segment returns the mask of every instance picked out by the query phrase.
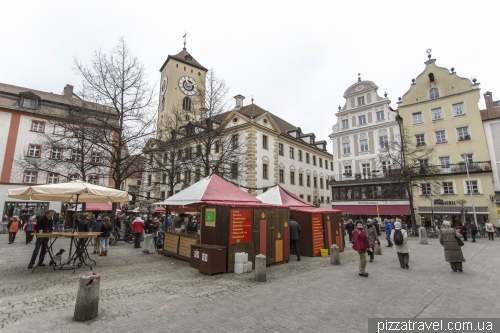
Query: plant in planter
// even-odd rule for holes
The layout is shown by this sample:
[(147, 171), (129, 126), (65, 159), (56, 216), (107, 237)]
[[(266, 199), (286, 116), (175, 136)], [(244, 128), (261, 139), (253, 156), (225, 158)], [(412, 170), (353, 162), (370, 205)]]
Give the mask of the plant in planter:
[(361, 173), (355, 173), (355, 179), (359, 180), (360, 178), (361, 180)]

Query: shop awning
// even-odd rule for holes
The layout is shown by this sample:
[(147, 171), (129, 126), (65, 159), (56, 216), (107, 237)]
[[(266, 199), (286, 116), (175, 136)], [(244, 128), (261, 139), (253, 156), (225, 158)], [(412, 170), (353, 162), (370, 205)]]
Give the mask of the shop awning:
[[(420, 206), (416, 209), (418, 214), (431, 214), (433, 209), (435, 214), (461, 214), (460, 211), (463, 208), (460, 206)], [(476, 214), (480, 214), (487, 215), (489, 214), (489, 208), (485, 206), (476, 206), (475, 208)], [(463, 209), (468, 211), (467, 215), (473, 214), (473, 206), (464, 206)]]
[(409, 205), (379, 205), (379, 211), (380, 215), (409, 215), (410, 213), (409, 209)]
[(342, 210), (342, 214), (365, 215), (375, 216), (376, 215), (409, 215), (409, 205), (378, 205), (378, 214), (377, 211), (377, 205), (333, 205), (334, 209)]

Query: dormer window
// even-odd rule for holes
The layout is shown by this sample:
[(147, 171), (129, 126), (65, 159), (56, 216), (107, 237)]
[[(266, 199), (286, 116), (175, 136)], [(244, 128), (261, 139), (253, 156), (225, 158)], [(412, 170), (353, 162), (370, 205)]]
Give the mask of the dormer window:
[(36, 101), (32, 99), (23, 99), (23, 107), (25, 108), (34, 109), (36, 105)]
[(441, 96), (439, 96), (439, 90), (437, 88), (433, 88), (429, 90), (429, 99), (432, 100), (437, 99)]
[(192, 56), (190, 55), (186, 55), (185, 58), (186, 60), (191, 61), (192, 61)]
[(357, 98), (358, 106), (360, 106), (365, 105), (365, 101), (364, 96), (359, 97)]

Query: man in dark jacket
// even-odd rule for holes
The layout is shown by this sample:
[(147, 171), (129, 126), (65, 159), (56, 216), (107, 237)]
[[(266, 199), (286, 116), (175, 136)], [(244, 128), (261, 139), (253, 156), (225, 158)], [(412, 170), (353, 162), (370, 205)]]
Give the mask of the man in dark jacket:
[(301, 261), (300, 254), (299, 246), (298, 245), (299, 235), (301, 231), (300, 226), (293, 218), (294, 217), (290, 216), (290, 239), (291, 245), (293, 244), (297, 258), (298, 261)]
[[(43, 262), (46, 254), (49, 238), (41, 238), (37, 237), (35, 248), (33, 252), (32, 257), (28, 266), (28, 269), (31, 269), (35, 263), (37, 255), (40, 252), (39, 261), (37, 266), (47, 266)], [(39, 220), (36, 224), (35, 229), (36, 235), (40, 232), (49, 233), (53, 231), (52, 219), (55, 212), (54, 210), (48, 210), (45, 215), (41, 218)], [(41, 247), (41, 253), (40, 251)]]
[(352, 243), (353, 243), (353, 233), (352, 235), (355, 226), (354, 225), (352, 221), (353, 220), (349, 220), (346, 226), (346, 229), (349, 236), (349, 242)]

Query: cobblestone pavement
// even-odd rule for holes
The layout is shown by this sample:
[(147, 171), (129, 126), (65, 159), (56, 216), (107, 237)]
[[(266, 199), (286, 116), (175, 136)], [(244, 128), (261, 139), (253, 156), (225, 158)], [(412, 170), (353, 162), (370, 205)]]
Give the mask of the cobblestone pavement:
[[(429, 239), (429, 245), (419, 245), (417, 238), (411, 238), (410, 270), (400, 269), (394, 250), (383, 247), (384, 254), (367, 265), (368, 279), (357, 276), (358, 255), (349, 248), (341, 256), (342, 266), (330, 266), (328, 258), (304, 258), (300, 263), (294, 260), (289, 263), (272, 266), (267, 269), (268, 283), (253, 282), (253, 274), (206, 276), (189, 267), (187, 263), (156, 254), (144, 255), (130, 244), (122, 244), (111, 247), (107, 257), (97, 257), (98, 266), (93, 269), (101, 274), (99, 318), (84, 323), (74, 322), (72, 318), (79, 277), (88, 271), (82, 268), (74, 273), (40, 266), (33, 274), (26, 268), (35, 243), (27, 245), (22, 242), (24, 235), (20, 232), (15, 243), (9, 246), (7, 235), (0, 235), (0, 330), (11, 332), (37, 332), (41, 331), (66, 332), (249, 332), (366, 332), (368, 317), (499, 317), (498, 287), (500, 239), (493, 242), (480, 238), (476, 244), (467, 242), (463, 248), (466, 261), (463, 274), (453, 273), (444, 259), (443, 250), (437, 239)], [(56, 242), (55, 249), (69, 248), (69, 241), (61, 239)]]

